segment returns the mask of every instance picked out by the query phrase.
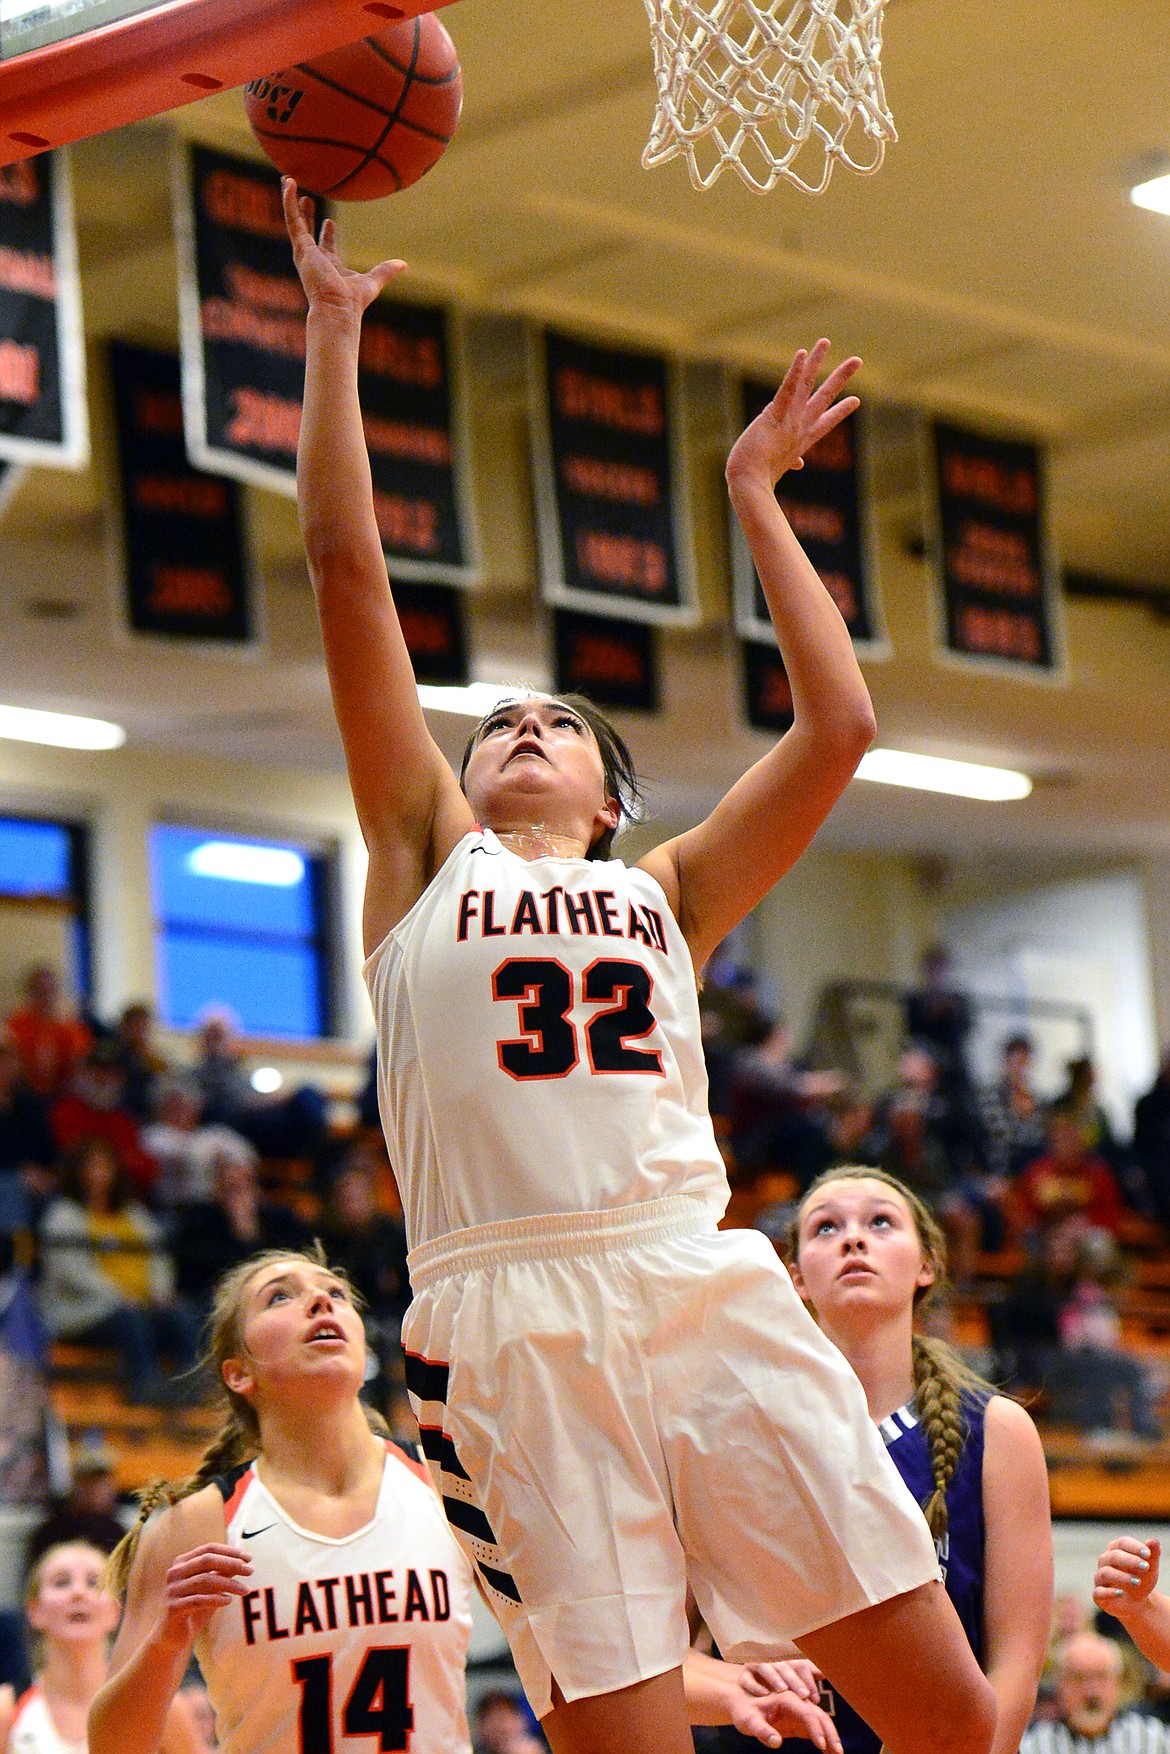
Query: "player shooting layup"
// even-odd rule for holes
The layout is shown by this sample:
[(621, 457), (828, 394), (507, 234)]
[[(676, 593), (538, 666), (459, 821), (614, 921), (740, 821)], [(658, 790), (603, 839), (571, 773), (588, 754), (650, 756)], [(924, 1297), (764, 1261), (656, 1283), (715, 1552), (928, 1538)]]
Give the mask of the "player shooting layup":
[(845, 786), (875, 727), (846, 627), (778, 508), (775, 481), (857, 405), (838, 397), (860, 362), (848, 359), (815, 388), (828, 343), (797, 355), (776, 399), (737, 441), (726, 470), (733, 503), (753, 552), (792, 685), (797, 723), (700, 825), (628, 868), (607, 856), (631, 777), (622, 742), (586, 706), (528, 694), (502, 702), (473, 735), (461, 787), (427, 731), (390, 592), (373, 508), (356, 373), (362, 313), (401, 265), (350, 273), (287, 183), (285, 212), (310, 310), (297, 492), (336, 712), (370, 864), (365, 901), (366, 974), (377, 1018), (384, 1126), (405, 1199), (415, 1297), (404, 1328), (412, 1394), (450, 1519), (476, 1563), (556, 1754), (680, 1754), (691, 1749), (679, 1670), (687, 1648), (686, 1577), (724, 1653), (763, 1656), (788, 1635), (850, 1696), (894, 1754), (986, 1754), (995, 1704), (941, 1585), (930, 1535), (871, 1423), (856, 1377), (806, 1314), (764, 1237), (716, 1229), (728, 1192), (707, 1109), (695, 977), (715, 947), (800, 856)]

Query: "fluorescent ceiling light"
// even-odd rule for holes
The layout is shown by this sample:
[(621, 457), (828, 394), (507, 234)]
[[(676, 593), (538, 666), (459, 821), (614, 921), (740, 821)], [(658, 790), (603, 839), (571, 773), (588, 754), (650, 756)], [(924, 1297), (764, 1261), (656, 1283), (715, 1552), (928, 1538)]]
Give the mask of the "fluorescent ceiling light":
[(474, 682), (463, 686), (417, 685), (418, 696), (424, 708), (477, 718), (481, 718), (491, 711), (500, 701), (516, 695), (516, 684)]
[(292, 887), (303, 879), (305, 867), (302, 855), (290, 849), (227, 841), (208, 841), (194, 848), (185, 861), (189, 871), (198, 876), (279, 887)]
[(1147, 180), (1134, 186), (1131, 190), (1131, 201), (1139, 207), (1165, 215), (1170, 216), (1170, 172)]
[(102, 750), (120, 748), (126, 740), (125, 730), (117, 724), (94, 718), (2, 705), (0, 709), (0, 738), (80, 750)]
[(879, 783), (987, 801), (1011, 801), (1027, 797), (1032, 790), (1032, 780), (1024, 773), (971, 763), (887, 749), (877, 748), (866, 753), (857, 770), (857, 777)]

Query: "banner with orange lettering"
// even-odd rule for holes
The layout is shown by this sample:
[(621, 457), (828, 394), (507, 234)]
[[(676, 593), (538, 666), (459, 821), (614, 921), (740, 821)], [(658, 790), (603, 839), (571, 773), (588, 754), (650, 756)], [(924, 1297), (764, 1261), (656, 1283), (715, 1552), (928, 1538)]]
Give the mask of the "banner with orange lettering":
[(530, 358), (530, 425), (533, 444), (543, 595), (553, 605), (638, 621), (690, 626), (697, 620), (692, 540), (681, 435), (681, 401), (676, 370), (661, 356), (593, 344), (548, 331), (532, 338)]
[(1048, 520), (1044, 456), (1041, 446), (1028, 441), (986, 436), (943, 422), (933, 422), (930, 435), (933, 541), (941, 608), (939, 637), (947, 657), (986, 669), (1045, 678), (1061, 678), (1064, 666), (1062, 595)]
[(243, 649), (255, 644), (256, 635), (238, 487), (234, 481), (193, 468), (185, 451), (179, 361), (172, 354), (114, 343), (110, 351), (121, 496), (121, 535), (124, 621), (132, 633)]
[(68, 152), (58, 150), (0, 168), (0, 459), (71, 468), (85, 467), (89, 457), (83, 330)]
[[(890, 650), (882, 622), (877, 586), (876, 548), (873, 536), (864, 415), (860, 412), (847, 419), (806, 455), (803, 469), (786, 474), (777, 485), (776, 496), (790, 524), (844, 618), (857, 650), (870, 657), (887, 655)], [(764, 596), (743, 534), (731, 516), (735, 623), (741, 637), (774, 647), (774, 635)], [(754, 419), (774, 396), (776, 385), (748, 379), (739, 386), (736, 433)]]
[[(295, 458), (303, 403), (306, 305), (285, 231), (278, 174), (266, 164), (197, 147), (179, 147), (176, 195), (184, 397), (189, 451), (194, 463), (279, 492), (295, 494)], [(458, 352), (446, 310), (381, 298), (365, 315), (359, 360), (359, 389), (373, 480), (375, 509), (389, 569), (395, 576), (465, 585), (476, 576), (476, 555), (466, 464)]]
[(653, 626), (563, 609), (554, 610), (555, 689), (559, 693), (584, 692), (599, 706), (656, 713), (660, 701), (657, 635)]

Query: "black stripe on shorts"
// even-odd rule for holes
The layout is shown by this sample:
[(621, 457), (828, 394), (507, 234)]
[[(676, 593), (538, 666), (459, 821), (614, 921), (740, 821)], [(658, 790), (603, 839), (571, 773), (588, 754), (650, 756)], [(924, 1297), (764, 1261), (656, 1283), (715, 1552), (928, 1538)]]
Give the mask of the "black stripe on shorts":
[(443, 1504), (449, 1522), (475, 1539), (492, 1546), (497, 1546), (496, 1538), (486, 1515), (476, 1506), (459, 1497), (443, 1494)]
[(522, 1606), (522, 1600), (514, 1580), (510, 1574), (477, 1561), (477, 1567), (485, 1582), (499, 1594)]
[(419, 1425), (422, 1450), (428, 1461), (434, 1462), (446, 1473), (469, 1482), (470, 1477), (459, 1459), (452, 1439), (439, 1427)]
[(411, 1352), (404, 1352), (405, 1366), (405, 1378), (407, 1389), (421, 1401), (434, 1401), (446, 1404), (449, 1380), (449, 1366), (444, 1363), (431, 1361)]

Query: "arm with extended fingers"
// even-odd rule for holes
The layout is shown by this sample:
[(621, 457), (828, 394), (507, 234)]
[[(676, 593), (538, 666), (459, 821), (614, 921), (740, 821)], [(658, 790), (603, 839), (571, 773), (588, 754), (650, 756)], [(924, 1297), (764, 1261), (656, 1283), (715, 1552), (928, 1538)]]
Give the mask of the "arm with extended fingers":
[(841, 393), (862, 362), (848, 358), (816, 386), (830, 344), (823, 339), (809, 352), (798, 352), (775, 398), (740, 436), (730, 455), (726, 471), (731, 500), (755, 562), (792, 689), (795, 723), (790, 731), (740, 779), (705, 822), (640, 861), (663, 884), (699, 968), (726, 934), (748, 913), (804, 851), (847, 784), (876, 730), (872, 706), (844, 621), (793, 532), (774, 492), (784, 473), (802, 468), (804, 454), (858, 408), (857, 397)]
[(394, 607), (379, 533), (358, 391), (358, 363), (363, 313), (405, 265), (388, 259), (364, 274), (346, 268), (338, 254), (333, 221), (325, 220), (319, 240), (312, 233), (313, 206), (287, 177), (283, 184), (284, 211), (297, 268), (308, 302), (305, 391), (297, 461), (298, 511), (319, 613), (331, 690), (359, 821), (370, 853), (365, 916), (366, 948), (371, 950), (411, 904), (451, 845), (473, 822), (447, 764), (428, 732), (417, 694), (411, 662)]

